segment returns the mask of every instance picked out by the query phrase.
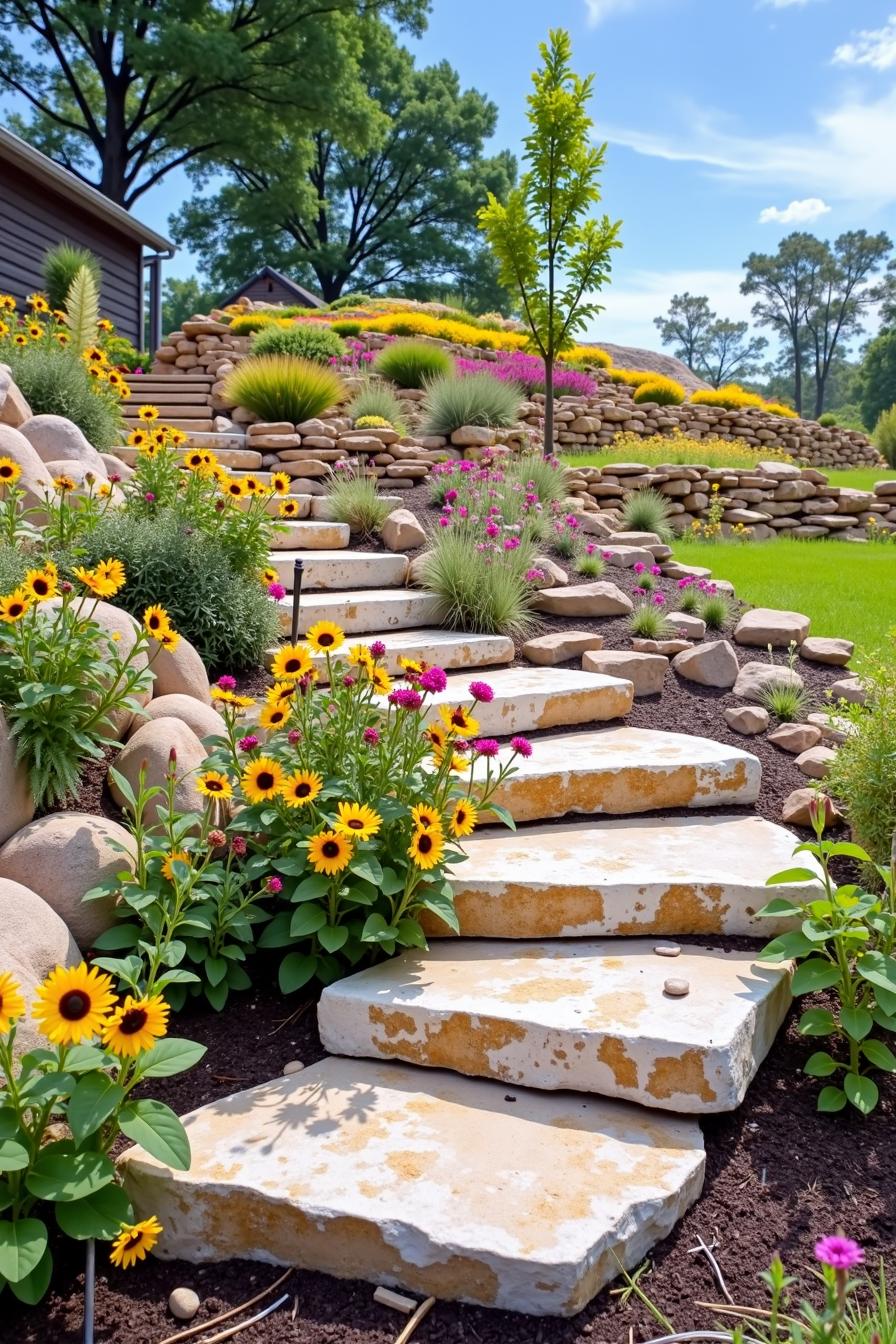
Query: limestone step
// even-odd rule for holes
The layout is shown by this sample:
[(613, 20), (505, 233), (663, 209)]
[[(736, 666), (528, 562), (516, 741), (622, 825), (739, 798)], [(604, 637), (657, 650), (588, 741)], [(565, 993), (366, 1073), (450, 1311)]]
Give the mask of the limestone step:
[[(790, 966), (757, 964), (753, 953), (686, 945), (675, 959), (656, 954), (654, 939), (550, 941), (440, 941), (424, 953), (415, 949), (325, 987), (317, 1011), (324, 1048), (336, 1054), (392, 1059), (548, 1090), (567, 1089), (622, 1098), (664, 1110), (700, 1114), (735, 1110), (772, 1042), (790, 1004)], [(663, 987), (670, 977), (689, 983), (685, 997), (672, 997)]]
[[(440, 600), (433, 595), (404, 588), (384, 588), (331, 593), (311, 593), (301, 600), (299, 630), (303, 634), (318, 621), (324, 619), (335, 623), (348, 635), (373, 635), (385, 629), (406, 629), (432, 625), (440, 616)], [(281, 623), (285, 631), (291, 627), (292, 599), (291, 595), (280, 600)]]
[[(283, 528), (275, 533), (271, 543), (273, 549), (269, 557), (271, 565), (279, 569), (279, 560), (284, 554), (294, 557), (300, 552), (304, 563), (308, 564), (304, 551), (322, 551), (327, 554), (347, 549), (350, 541), (350, 531), (347, 524), (304, 518), (299, 520), (280, 519)], [(292, 560), (288, 564), (291, 585)]]
[(439, 722), (442, 707), (464, 705), (476, 720), (479, 735), (500, 736), (605, 721), (625, 716), (632, 708), (633, 692), (632, 683), (613, 677), (571, 669), (552, 669), (525, 666), (495, 671), (485, 679), (495, 695), (490, 702), (476, 702), (469, 689), (471, 679), (468, 673), (450, 676), (445, 690), (427, 697), (427, 722)]
[[(755, 915), (773, 896), (804, 897), (808, 884), (795, 883), (769, 891), (764, 879), (792, 866), (793, 833), (758, 816), (710, 815), (531, 825), (516, 831), (488, 827), (463, 840), (467, 858), (450, 876), (461, 933), (464, 937), (543, 938), (621, 935), (725, 935), (769, 938), (791, 926), (788, 921)], [(451, 932), (436, 916), (427, 916), (423, 926), (431, 937)], [(806, 867), (818, 868), (809, 855), (799, 859)]]
[(122, 1175), (140, 1218), (157, 1215), (164, 1229), (155, 1254), (199, 1263), (237, 1258), (287, 1265), (398, 1287), (424, 1295), (541, 1315), (574, 1316), (622, 1267), (633, 1268), (699, 1197), (704, 1175), (703, 1141), (698, 1123), (603, 1099), (534, 1092), (446, 1074), (430, 1074), (401, 1065), (332, 1059), (207, 1105), (185, 1118), (193, 1157), (189, 1172), (178, 1172), (132, 1147), (121, 1159)]
[[(463, 668), (469, 672), (511, 662), (514, 656), (514, 646), (509, 638), (498, 636), (464, 635), (438, 629), (425, 629), (379, 633), (365, 636), (365, 643), (377, 639), (385, 645), (386, 651), (382, 661), (389, 673), (395, 675), (401, 670), (399, 660), (402, 656), (440, 666), (444, 669)], [(321, 677), (326, 675), (326, 659), (321, 655), (311, 655)], [(268, 650), (267, 659), (268, 667), (277, 649)]]
[[(230, 438), (230, 447), (214, 447), (214, 451), (218, 462), (222, 467), (232, 470), (253, 471), (258, 474), (262, 459), (260, 453), (243, 448), (239, 439)], [(138, 448), (126, 444), (116, 448), (115, 455), (129, 465), (134, 465), (138, 457)], [(191, 438), (190, 447), (199, 447)], [(188, 449), (185, 444), (182, 453)]]
[(202, 417), (188, 418), (177, 415), (165, 415), (163, 422), (167, 426), (179, 429), (189, 434), (196, 432), (207, 433), (214, 430), (214, 423), (209, 410), (205, 407), (205, 413)]
[[(276, 549), (269, 557), (270, 566), (278, 571), (281, 583), (291, 592), (293, 587), (295, 559), (301, 559), (303, 563), (302, 592), (404, 586), (409, 564), (407, 556), (382, 552), (364, 552), (344, 549), (315, 549), (309, 556), (299, 549)], [(332, 528), (341, 525), (320, 523), (319, 526)]]
[[(761, 780), (760, 760), (741, 749), (687, 734), (619, 726), (592, 731), (539, 738), (531, 759), (516, 758), (516, 773), (503, 783), (493, 800), (508, 809), (517, 822), (557, 818), (572, 813), (625, 815), (667, 809), (742, 805), (756, 802)], [(478, 760), (474, 767), (474, 782), (484, 777), (486, 762)], [(497, 762), (507, 759), (510, 748), (503, 748)]]
[[(211, 412), (207, 403), (193, 400), (182, 403), (163, 401), (159, 399), (154, 403), (159, 411), (159, 420), (167, 424), (173, 416), (184, 420), (203, 420), (208, 418)], [(122, 408), (125, 419), (136, 421), (139, 417), (139, 406), (132, 402), (126, 402)]]

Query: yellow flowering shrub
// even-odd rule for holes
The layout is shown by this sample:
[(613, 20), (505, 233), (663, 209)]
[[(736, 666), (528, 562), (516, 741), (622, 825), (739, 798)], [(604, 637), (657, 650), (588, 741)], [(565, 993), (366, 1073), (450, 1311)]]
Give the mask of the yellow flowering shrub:
[(617, 384), (624, 384), (635, 388), (646, 382), (656, 381), (658, 376), (654, 371), (632, 370), (613, 367), (609, 371), (611, 380)]
[(524, 349), (527, 345), (527, 336), (517, 332), (488, 330), (451, 319), (442, 319), (430, 314), (411, 311), (382, 314), (364, 323), (365, 329), (397, 336), (425, 336), (484, 349), (509, 350)]
[(636, 387), (633, 396), (633, 400), (636, 404), (651, 403), (662, 405), (679, 405), (684, 402), (686, 395), (683, 385), (675, 380), (661, 376), (656, 377), (641, 383)]
[(605, 350), (595, 346), (581, 345), (576, 345), (562, 353), (561, 358), (564, 363), (579, 367), (594, 366), (607, 369), (612, 367), (612, 360)]

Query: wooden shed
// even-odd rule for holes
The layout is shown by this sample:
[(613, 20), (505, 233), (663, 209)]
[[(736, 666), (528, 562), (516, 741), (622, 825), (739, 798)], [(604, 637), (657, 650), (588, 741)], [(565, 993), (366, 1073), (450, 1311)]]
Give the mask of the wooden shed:
[(323, 299), (269, 266), (264, 266), (253, 276), (224, 299), (219, 306), (224, 307), (237, 302), (242, 298), (269, 304), (296, 305), (319, 308), (324, 306)]
[(12, 294), (21, 305), (29, 293), (42, 290), (41, 261), (47, 249), (63, 240), (88, 249), (98, 258), (102, 271), (101, 308), (120, 332), (140, 348), (144, 345), (144, 277), (149, 271), (149, 346), (155, 349), (161, 341), (161, 262), (175, 255), (170, 241), (142, 224), (129, 213), (7, 129), (0, 126), (0, 291)]

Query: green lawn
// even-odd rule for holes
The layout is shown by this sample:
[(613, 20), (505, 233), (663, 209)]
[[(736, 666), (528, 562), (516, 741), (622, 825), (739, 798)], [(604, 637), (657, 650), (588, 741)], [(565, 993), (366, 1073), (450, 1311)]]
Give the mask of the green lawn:
[(883, 468), (858, 468), (850, 470), (833, 470), (824, 472), (829, 476), (832, 485), (871, 491), (877, 481), (896, 479), (896, 469), (885, 467)]
[(811, 617), (813, 635), (847, 637), (856, 643), (858, 652), (884, 647), (890, 630), (896, 628), (896, 545), (873, 543), (866, 544), (831, 541), (781, 539), (761, 543), (707, 543), (684, 541), (674, 543), (674, 557), (685, 563), (710, 567), (714, 577), (732, 581), (739, 598), (754, 605), (799, 611)]

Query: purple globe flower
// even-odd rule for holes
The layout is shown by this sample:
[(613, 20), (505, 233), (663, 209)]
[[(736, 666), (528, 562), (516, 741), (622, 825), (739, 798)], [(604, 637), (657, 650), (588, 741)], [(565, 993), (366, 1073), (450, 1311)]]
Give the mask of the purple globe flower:
[(422, 704), (422, 696), (415, 690), (408, 688), (401, 688), (391, 692), (388, 697), (389, 703), (395, 707), (410, 711), (419, 709)]
[(418, 685), (424, 691), (432, 693), (439, 693), (445, 690), (447, 683), (446, 673), (439, 666), (433, 666), (426, 669), (419, 678)]
[(365, 743), (370, 746), (375, 746), (379, 744), (380, 736), (377, 730), (371, 727), (364, 729), (362, 736)]
[(245, 736), (239, 740), (238, 745), (241, 751), (248, 752), (254, 749), (259, 744), (259, 740), (257, 736), (251, 734)]
[(865, 1259), (865, 1251), (853, 1240), (841, 1235), (832, 1235), (820, 1239), (815, 1246), (815, 1255), (820, 1262), (838, 1270), (848, 1270), (863, 1263)]
[(523, 736), (515, 736), (510, 739), (510, 746), (517, 754), (525, 758), (531, 758), (533, 750), (532, 745), (529, 739)]
[(483, 703), (489, 703), (493, 701), (494, 697), (494, 692), (491, 686), (487, 683), (477, 680), (473, 680), (469, 685), (468, 689), (475, 701)]
[(282, 893), (283, 885), (282, 879), (277, 876), (270, 876), (266, 881), (266, 888), (269, 893), (274, 894)]
[(500, 751), (500, 745), (496, 739), (483, 738), (474, 740), (473, 746), (478, 755), (490, 758), (497, 757)]
[(227, 673), (218, 678), (217, 684), (221, 689), (231, 691), (235, 690), (237, 683), (235, 678)]
[(276, 600), (280, 600), (286, 596), (286, 588), (278, 582), (269, 583), (267, 591), (270, 597)]
[(369, 646), (371, 655), (376, 659), (381, 658), (385, 655), (387, 651), (385, 643), (380, 640), (376, 640)]

